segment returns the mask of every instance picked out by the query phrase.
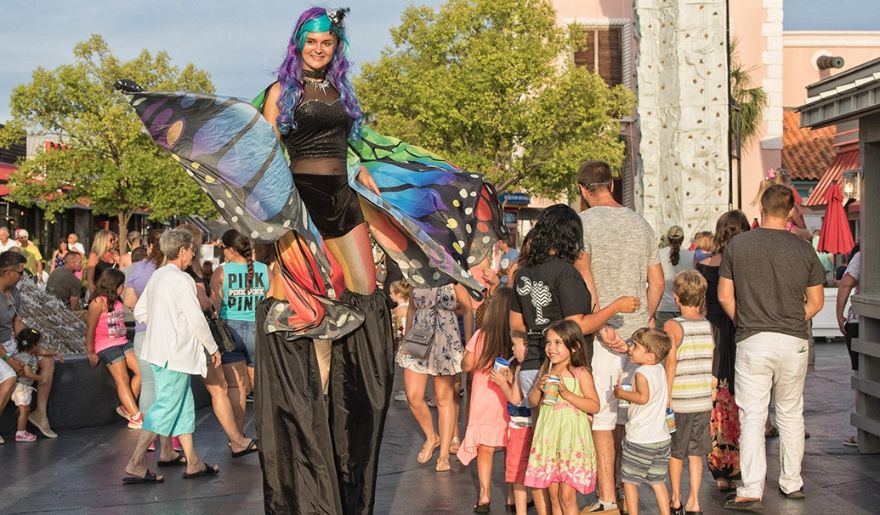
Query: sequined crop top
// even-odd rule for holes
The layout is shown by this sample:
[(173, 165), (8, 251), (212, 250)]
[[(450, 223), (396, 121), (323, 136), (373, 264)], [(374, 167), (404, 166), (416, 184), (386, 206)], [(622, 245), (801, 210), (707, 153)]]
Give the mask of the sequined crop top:
[(328, 82), (316, 83), (305, 81), (303, 96), (293, 115), (298, 125), (281, 138), (286, 147), (291, 160), (291, 169), (300, 161), (318, 159), (324, 161), (328, 159), (346, 161), (348, 135), (353, 123), (341, 104), (339, 92)]

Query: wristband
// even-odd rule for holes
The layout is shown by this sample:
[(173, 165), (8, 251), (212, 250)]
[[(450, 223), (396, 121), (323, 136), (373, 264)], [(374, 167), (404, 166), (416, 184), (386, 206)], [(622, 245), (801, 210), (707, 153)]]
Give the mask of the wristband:
[(9, 357), (7, 353), (6, 355), (2, 356), (2, 358), (4, 362), (8, 362), (8, 357)]

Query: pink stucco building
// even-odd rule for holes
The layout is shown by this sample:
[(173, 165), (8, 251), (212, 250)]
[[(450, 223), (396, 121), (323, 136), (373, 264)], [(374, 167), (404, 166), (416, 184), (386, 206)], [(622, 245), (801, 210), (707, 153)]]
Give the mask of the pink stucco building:
[[(721, 186), (732, 192), (732, 207), (743, 209), (751, 217), (757, 216), (756, 210), (750, 203), (766, 170), (783, 166), (783, 139), (785, 112), (804, 103), (807, 85), (876, 57), (880, 52), (880, 32), (783, 31), (784, 12), (783, 0), (738, 0), (729, 4), (729, 23), (732, 37), (737, 41), (739, 61), (750, 71), (752, 82), (766, 90), (768, 102), (759, 134), (743, 146), (741, 185), (737, 183), (736, 173), (730, 174), (733, 183)], [(579, 23), (587, 27), (589, 37), (587, 50), (576, 55), (576, 61), (597, 71), (611, 84), (622, 83), (644, 95), (637, 72), (639, 51), (637, 32), (639, 23), (635, 9), (653, 9), (655, 13), (660, 3), (648, 0), (554, 0), (560, 24)], [(622, 134), (630, 141), (632, 157), (628, 156), (623, 182), (624, 198), (649, 194), (645, 189), (640, 190), (635, 164), (645, 142), (639, 141), (638, 133), (631, 120), (624, 120)], [(822, 55), (842, 57), (845, 63), (841, 68), (820, 69), (816, 61)], [(813, 177), (802, 185), (806, 188), (820, 177)], [(640, 208), (639, 197), (629, 204)], [(719, 2), (706, 1), (716, 9)]]

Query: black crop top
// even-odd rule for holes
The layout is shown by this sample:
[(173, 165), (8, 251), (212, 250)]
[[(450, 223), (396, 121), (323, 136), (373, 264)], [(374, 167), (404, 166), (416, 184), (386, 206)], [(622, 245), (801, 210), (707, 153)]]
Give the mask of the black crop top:
[(291, 161), (291, 170), (299, 161), (317, 159), (346, 160), (348, 135), (353, 123), (341, 104), (339, 92), (328, 82), (317, 84), (305, 81), (303, 96), (293, 115), (298, 126), (282, 137), (282, 141), (286, 147)]

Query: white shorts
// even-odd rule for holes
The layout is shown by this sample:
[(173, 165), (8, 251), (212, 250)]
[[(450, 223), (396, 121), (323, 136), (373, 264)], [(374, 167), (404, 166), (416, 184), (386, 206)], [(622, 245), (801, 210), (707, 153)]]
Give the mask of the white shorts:
[(592, 360), (592, 373), (600, 403), (600, 411), (593, 415), (592, 429), (601, 431), (608, 430), (614, 430), (618, 423), (618, 400), (614, 395), (614, 388), (624, 369), (624, 360), (629, 361), (627, 356), (612, 352), (603, 346), (597, 337), (594, 341), (594, 352)]
[(11, 399), (16, 406), (30, 406), (32, 399), (32, 394), (35, 389), (33, 386), (21, 383), (17, 383), (12, 395)]
[(17, 378), (17, 374), (6, 361), (0, 360), (0, 383), (3, 383), (10, 379), (14, 379)]

